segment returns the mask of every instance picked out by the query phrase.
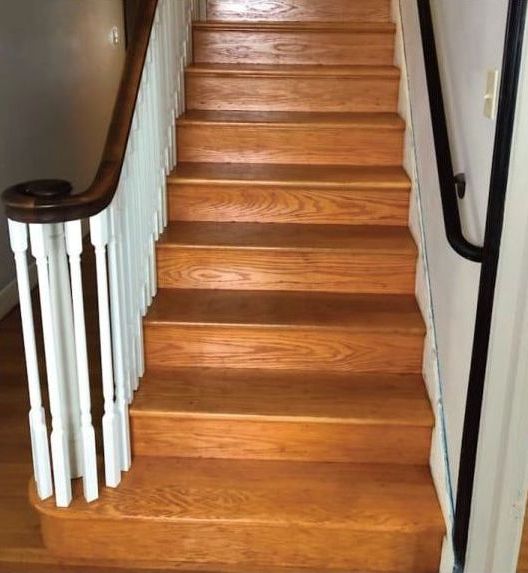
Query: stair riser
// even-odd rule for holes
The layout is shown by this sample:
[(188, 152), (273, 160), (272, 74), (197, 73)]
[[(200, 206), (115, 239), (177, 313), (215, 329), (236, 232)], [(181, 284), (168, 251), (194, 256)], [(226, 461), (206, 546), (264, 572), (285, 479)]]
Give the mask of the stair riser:
[[(163, 559), (164, 569), (169, 561), (174, 561), (174, 568), (180, 570), (182, 561), (205, 563), (232, 563), (238, 566), (319, 567), (324, 570), (337, 569), (399, 573), (431, 573), (438, 571), (442, 537), (436, 532), (413, 532), (355, 531), (335, 525), (330, 527), (318, 526), (303, 526), (290, 523), (259, 524), (255, 523), (245, 524), (199, 521), (176, 523), (167, 520), (149, 521), (138, 519), (117, 522), (111, 519), (93, 521), (75, 520), (76, 531), (82, 531), (82, 535), (72, 535), (72, 523), (66, 519), (56, 519), (42, 515), (43, 540), (51, 552), (61, 557), (105, 560), (152, 561)], [(233, 498), (230, 503), (244, 504), (244, 499)], [(181, 503), (187, 503), (182, 496)], [(192, 495), (192, 491), (182, 493)], [(168, 498), (167, 503), (175, 503)]]
[(250, 182), (247, 184), (226, 185), (214, 184), (188, 184), (182, 183), (169, 185), (169, 199), (170, 221), (187, 221), (281, 223), (365, 225), (408, 226), (409, 192), (405, 190), (383, 189), (377, 190), (367, 189), (363, 190), (319, 189), (315, 187), (285, 187), (270, 185), (254, 185)]
[(158, 285), (162, 288), (295, 291), (388, 294), (410, 294), (414, 292), (416, 258), (415, 253), (397, 254), (358, 253), (347, 251), (268, 250), (254, 249), (183, 247), (157, 247)]
[(359, 32), (335, 30), (331, 31), (280, 31), (255, 29), (242, 31), (232, 30), (221, 30), (194, 28), (194, 63), (261, 64), (304, 64), (327, 65), (393, 65), (394, 32)]
[(269, 0), (265, 2), (256, 2), (252, 0), (207, 0), (207, 16), (209, 20), (240, 21), (309, 21), (336, 22), (351, 21), (374, 22), (387, 22), (390, 17), (390, 4), (389, 0), (340, 0), (281, 0)]
[(300, 78), (286, 77), (260, 77), (243, 74), (237, 75), (199, 75), (195, 73), (188, 73), (186, 79), (187, 109), (207, 110), (279, 111), (334, 112), (397, 112), (399, 82), (397, 78), (353, 78), (307, 77)]
[(403, 145), (403, 131), (398, 129), (369, 128), (341, 125), (330, 126), (310, 125), (296, 125), (286, 126), (258, 124), (227, 124), (181, 123), (178, 126), (178, 140), (179, 160), (186, 162), (207, 162), (289, 164), (359, 165), (372, 166), (395, 166), (401, 164)]
[(210, 325), (202, 326), (171, 324), (147, 324), (144, 329), (147, 367), (154, 369), (158, 367), (175, 367), (264, 368), (282, 370), (314, 370), (398, 373), (421, 373), (423, 334), (403, 332), (384, 333), (374, 332), (360, 332), (344, 328), (242, 326)]
[(216, 418), (169, 415), (147, 415), (140, 413), (133, 413), (131, 420), (132, 439), (134, 454), (143, 456), (278, 460), (334, 462), (381, 463), (427, 465), (431, 440), (431, 428), (422, 427), (342, 423), (264, 421), (230, 418), (227, 414)]
[(169, 185), (169, 198), (170, 220), (176, 221), (246, 222), (363, 225), (407, 226), (409, 203), (409, 191), (389, 190), (361, 190), (353, 191), (321, 189), (304, 187), (295, 188), (286, 187), (238, 185), (199, 185), (182, 183)]

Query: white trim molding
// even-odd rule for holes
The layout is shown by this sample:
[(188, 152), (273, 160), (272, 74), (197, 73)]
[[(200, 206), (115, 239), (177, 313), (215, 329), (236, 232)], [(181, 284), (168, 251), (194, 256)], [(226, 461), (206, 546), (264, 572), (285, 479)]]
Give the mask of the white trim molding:
[(502, 238), (484, 393), (470, 525), (466, 573), (494, 572), (512, 573), (516, 571), (523, 526), (527, 494), (528, 446), (528, 321), (528, 203), (526, 195), (526, 183), (528, 179), (528, 143), (525, 136), (528, 131), (528, 28), (526, 28), (519, 91), (517, 114), (513, 142)]
[(452, 544), (453, 508), (453, 498), (450, 480), (445, 435), (445, 425), (443, 411), (435, 328), (428, 269), (427, 255), (420, 196), (420, 188), (415, 151), (412, 114), (405, 53), (404, 32), (399, 0), (392, 0), (392, 18), (396, 26), (395, 65), (399, 67), (401, 75), (398, 112), (405, 121), (406, 127), (404, 146), (404, 167), (411, 180), (411, 194), (409, 220), (409, 226), (419, 252), (416, 276), (416, 297), (426, 325), (427, 332), (424, 345), (423, 370), (424, 379), (434, 415), (435, 423), (432, 439), (430, 459), (430, 467), (444, 518), (447, 532), (444, 541), (440, 569), (440, 573), (453, 573), (454, 557)]

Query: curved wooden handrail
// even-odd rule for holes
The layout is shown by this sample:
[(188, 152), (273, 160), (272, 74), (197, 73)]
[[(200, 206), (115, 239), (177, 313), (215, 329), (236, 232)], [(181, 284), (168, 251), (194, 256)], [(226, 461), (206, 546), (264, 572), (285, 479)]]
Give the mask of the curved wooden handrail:
[(142, 0), (139, 7), (132, 42), (127, 52), (123, 73), (114, 108), (102, 157), (95, 177), (91, 185), (85, 190), (79, 193), (65, 194), (47, 194), (31, 192), (30, 184), (20, 184), (5, 190), (2, 197), (7, 215), (12, 220), (28, 223), (57, 223), (90, 217), (102, 211), (112, 201), (118, 185), (139, 91), (142, 74), (157, 6), (159, 0)]

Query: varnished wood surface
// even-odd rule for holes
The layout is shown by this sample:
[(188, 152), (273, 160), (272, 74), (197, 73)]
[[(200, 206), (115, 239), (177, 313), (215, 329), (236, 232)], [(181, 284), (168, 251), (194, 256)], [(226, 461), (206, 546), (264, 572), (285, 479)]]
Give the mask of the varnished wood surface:
[(376, 228), (333, 226), (244, 224), (240, 223), (180, 223), (169, 226), (157, 249), (158, 285), (163, 288), (210, 288), (217, 289), (319, 291), (323, 292), (412, 294), (414, 290), (414, 270), (416, 262), (416, 248), (408, 230), (396, 227)]
[(146, 373), (143, 389), (139, 391), (131, 408), (133, 415), (153, 416), (162, 414), (192, 417), (228, 417), (233, 415), (239, 418), (261, 420), (269, 417), (283, 421), (341, 422), (346, 423), (411, 426), (431, 428), (433, 424), (431, 409), (426, 399), (425, 390), (422, 378), (418, 375), (361, 374), (320, 372), (277, 372), (266, 370), (209, 369), (201, 368), (178, 368), (167, 370), (154, 370)]
[(390, 0), (370, 0), (366, 2), (362, 0), (333, 0), (329, 2), (325, 0), (268, 0), (264, 2), (255, 2), (251, 0), (208, 0), (207, 7), (208, 18), (212, 20), (249, 21), (308, 21), (312, 20), (317, 21), (388, 21), (390, 14)]
[(145, 321), (146, 326), (178, 323), (190, 325), (208, 324), (213, 325), (253, 325), (271, 328), (281, 326), (317, 328), (347, 328), (360, 333), (383, 330), (393, 334), (424, 336), (425, 328), (414, 296), (404, 295), (352, 295), (317, 293), (225, 291), (161, 289), (155, 299), (147, 314)]
[(186, 93), (187, 109), (218, 110), (345, 112), (396, 112), (399, 86), (399, 71), (394, 67), (345, 66), (341, 67), (309, 66), (231, 65), (193, 65), (186, 71)]
[(176, 369), (149, 373), (131, 410), (134, 451), (136, 455), (215, 458), (413, 464), (427, 465), (431, 438), (432, 418), (424, 392), (423, 382), (419, 376), (357, 375), (319, 372), (313, 373), (201, 369)]
[(356, 65), (392, 65), (394, 50), (394, 24), (352, 24), (292, 23), (284, 24), (270, 23), (246, 24), (223, 22), (195, 23), (194, 32), (194, 61), (198, 63), (273, 64)]
[(408, 221), (409, 191), (394, 189), (342, 189), (320, 186), (317, 182), (297, 187), (290, 185), (263, 185), (257, 182), (235, 184), (227, 183), (202, 183), (194, 181), (168, 184), (169, 217), (171, 221), (203, 221), (220, 222), (314, 224), (326, 225), (330, 224), (384, 226), (406, 226)]
[(149, 367), (187, 367), (192, 366), (215, 367), (319, 370), (400, 373), (420, 373), (424, 328), (413, 297), (389, 295), (377, 296), (271, 292), (161, 290), (147, 317), (145, 335), (147, 363)]
[(233, 184), (286, 185), (303, 187), (316, 185), (320, 187), (365, 189), (365, 188), (410, 190), (410, 180), (401, 166), (360, 166), (338, 165), (328, 166), (324, 165), (266, 164), (204, 163), (193, 163), (179, 162), (176, 168), (168, 178), (168, 183), (212, 183)]
[(195, 111), (188, 111), (178, 121), (178, 141), (179, 157), (182, 162), (200, 162), (306, 164), (389, 166), (402, 165), (404, 123), (396, 114), (378, 114), (314, 113)]
[[(37, 504), (42, 513), (45, 539), (60, 554), (93, 555), (98, 558), (133, 559), (152, 559), (163, 553), (166, 560), (178, 560), (183, 553), (188, 559), (203, 562), (215, 560), (251, 565), (303, 564), (308, 567), (366, 569), (374, 571), (412, 571), (416, 573), (432, 573), (437, 569), (443, 526), (427, 468), (398, 466), (247, 461), (138, 458), (134, 470), (125, 479), (119, 489), (106, 491), (100, 500), (89, 505), (77, 500), (67, 514), (47, 502)], [(71, 535), (71, 526), (83, 531), (83, 536), (76, 538)]]

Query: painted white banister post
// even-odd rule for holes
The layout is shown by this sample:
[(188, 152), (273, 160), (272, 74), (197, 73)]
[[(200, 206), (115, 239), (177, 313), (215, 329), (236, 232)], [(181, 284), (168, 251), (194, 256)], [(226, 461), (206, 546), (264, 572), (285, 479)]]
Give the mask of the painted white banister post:
[(74, 333), (76, 354), (77, 376), (81, 429), (83, 464), (83, 489), (85, 499), (89, 502), (98, 498), (97, 462), (96, 453), (95, 434), (92, 422), (91, 409), (91, 402), (87, 348), (81, 265), (81, 255), (83, 250), (81, 220), (65, 223), (66, 248), (70, 264), (71, 288), (73, 308)]
[(53, 495), (53, 489), (47, 428), (42, 400), (34, 324), (27, 256), (28, 246), (27, 225), (9, 220), (9, 231), (11, 248), (14, 254), (16, 268), (20, 308), (30, 403), (29, 421), (33, 461), (34, 475), (38, 494), (41, 499), (45, 499)]
[(111, 487), (117, 487), (121, 479), (121, 462), (119, 428), (119, 422), (114, 403), (114, 381), (112, 351), (112, 344), (107, 265), (106, 253), (109, 237), (109, 229), (108, 212), (105, 210), (90, 219), (90, 228), (91, 242), (95, 249), (96, 259), (97, 287), (102, 377), (104, 403), (103, 426), (103, 440), (106, 486)]
[(50, 406), (52, 418), (51, 447), (56, 503), (60, 507), (67, 507), (70, 503), (72, 498), (70, 464), (68, 437), (65, 425), (63, 409), (63, 403), (57, 358), (56, 332), (53, 323), (52, 301), (50, 289), (49, 264), (50, 234), (50, 225), (32, 224), (29, 227), (32, 253), (36, 260), (37, 267), (46, 363)]

